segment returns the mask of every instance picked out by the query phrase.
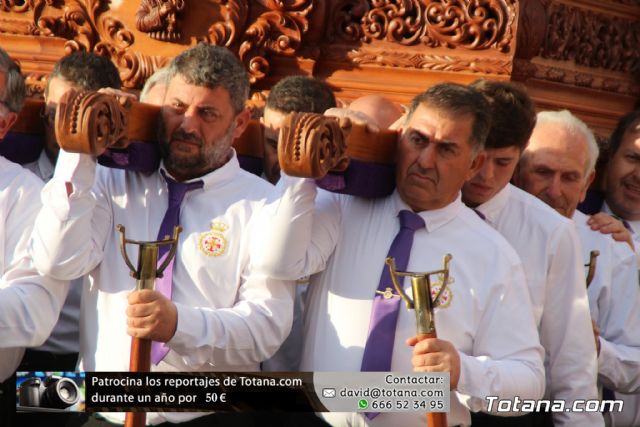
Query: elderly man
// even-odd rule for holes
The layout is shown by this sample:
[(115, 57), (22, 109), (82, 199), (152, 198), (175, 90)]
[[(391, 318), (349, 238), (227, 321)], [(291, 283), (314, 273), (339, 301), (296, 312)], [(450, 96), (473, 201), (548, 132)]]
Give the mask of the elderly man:
[[(283, 277), (292, 277), (321, 272), (311, 278), (305, 318), (305, 340), (301, 369), (317, 371), (396, 371), (449, 372), (452, 394), (448, 425), (470, 425), (470, 411), (488, 410), (487, 397), (538, 399), (544, 392), (542, 355), (520, 259), (502, 237), (461, 203), (460, 190), (464, 181), (476, 173), (483, 161), (482, 149), (489, 127), (489, 108), (483, 96), (474, 89), (454, 84), (435, 85), (414, 99), (399, 141), (396, 179), (397, 189), (391, 196), (374, 200), (317, 191), (314, 181), (283, 177), (280, 210), (294, 212), (288, 229), (279, 229), (262, 244), (269, 245), (271, 258), (263, 257), (260, 268)], [(385, 290), (391, 281), (384, 262), (387, 255), (395, 256), (401, 270), (428, 271), (441, 268), (445, 253), (452, 253), (449, 287), (443, 305), (434, 311), (439, 337), (417, 342), (415, 335), (415, 315), (400, 307), (399, 296)], [(382, 413), (371, 419), (363, 414), (331, 414), (324, 414), (332, 425), (424, 426), (424, 414)], [(391, 313), (382, 322), (380, 311), (386, 309)]]
[[(0, 249), (0, 382), (12, 375), (22, 356), (25, 346), (41, 345), (49, 335), (57, 319), (68, 289), (68, 282), (55, 280), (38, 275), (27, 252), (28, 241), (35, 218), (40, 207), (40, 191), (42, 184), (38, 177), (0, 156), (0, 203), (2, 239)], [(24, 80), (19, 68), (4, 51), (0, 48), (0, 141), (15, 122), (24, 100), (25, 92)], [(0, 398), (0, 424), (12, 425), (8, 420), (15, 411), (15, 381), (7, 381), (2, 387)]]
[(631, 393), (640, 391), (640, 292), (638, 287), (635, 255), (625, 243), (615, 241), (610, 237), (591, 230), (587, 223), (588, 217), (575, 209), (584, 198), (587, 190), (595, 175), (595, 166), (598, 156), (598, 146), (592, 133), (585, 124), (565, 110), (558, 112), (543, 112), (538, 114), (538, 121), (515, 177), (519, 186), (544, 201), (564, 216), (574, 219), (581, 239), (585, 263), (589, 262), (589, 251), (598, 250), (600, 254), (596, 261), (595, 275), (588, 289), (590, 311), (593, 319), (598, 358), (598, 381), (610, 390)]
[[(162, 108), (163, 136), (160, 142), (163, 158), (160, 170), (147, 174), (99, 167), (92, 156), (61, 151), (53, 179), (43, 189), (44, 205), (34, 228), (32, 249), (40, 270), (61, 278), (74, 278), (88, 273), (91, 285), (83, 288), (81, 365), (85, 370), (119, 371), (128, 369), (131, 337), (153, 340), (151, 369), (161, 371), (251, 371), (275, 352), (289, 332), (292, 317), (293, 287), (291, 283), (251, 272), (248, 255), (254, 228), (254, 215), (263, 205), (271, 185), (241, 169), (231, 143), (246, 127), (250, 115), (244, 106), (249, 90), (248, 76), (241, 62), (226, 48), (200, 44), (176, 57), (169, 66), (167, 90)], [(178, 223), (182, 226), (176, 258), (154, 290), (133, 291), (134, 283), (120, 254), (117, 224), (125, 225), (129, 239), (155, 240), (169, 234)], [(146, 415), (149, 423), (189, 421), (202, 414), (156, 413)], [(125, 414), (108, 414), (107, 418), (121, 424)], [(208, 416), (219, 422), (217, 414)]]
[[(485, 147), (488, 158), (477, 174), (464, 185), (462, 192), (463, 201), (478, 211), (490, 225), (500, 232), (515, 249), (522, 259), (540, 336), (546, 355), (546, 397), (572, 402), (578, 399), (597, 399), (596, 380), (596, 351), (591, 339), (591, 329), (580, 247), (573, 223), (536, 198), (509, 183), (522, 153), (526, 146), (536, 121), (534, 105), (524, 88), (513, 83), (480, 80), (471, 84), (491, 100), (492, 126)], [(555, 425), (602, 425), (601, 414), (582, 412), (557, 412), (552, 414)], [(474, 426), (487, 425), (491, 426), (502, 425), (507, 421), (478, 414), (474, 420)], [(516, 418), (510, 421), (519, 426), (531, 419)], [(551, 417), (540, 414), (536, 418)]]

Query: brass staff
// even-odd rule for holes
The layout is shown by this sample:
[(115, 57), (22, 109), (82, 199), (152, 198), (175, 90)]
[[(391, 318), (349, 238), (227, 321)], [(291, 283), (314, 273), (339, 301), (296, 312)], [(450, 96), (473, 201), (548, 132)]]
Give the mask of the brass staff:
[[(166, 237), (163, 241), (138, 241), (126, 239), (124, 226), (120, 224), (116, 227), (120, 234), (120, 246), (122, 255), (130, 271), (131, 276), (136, 280), (136, 290), (154, 289), (155, 279), (162, 277), (163, 273), (175, 255), (177, 250), (179, 234), (182, 230), (180, 226), (174, 227), (173, 238)], [(152, 340), (132, 337), (130, 357), (130, 372), (149, 372), (151, 368), (151, 352)], [(127, 412), (125, 420), (125, 427), (144, 427), (146, 423), (146, 412)], [(139, 248), (137, 268), (131, 263), (126, 251), (126, 244), (137, 244)], [(161, 245), (172, 245), (162, 265), (158, 266), (158, 250)]]
[(596, 259), (599, 255), (600, 254), (598, 250), (593, 250), (590, 252), (590, 256), (589, 263), (584, 266), (589, 268), (588, 269), (586, 279), (586, 285), (587, 289), (588, 289), (594, 277), (596, 268)]
[[(444, 269), (435, 271), (422, 273), (402, 272), (395, 271), (395, 260), (387, 257), (386, 262), (389, 267), (390, 273), (394, 287), (405, 302), (409, 310), (413, 309), (415, 311), (417, 331), (417, 340), (421, 341), (428, 338), (437, 338), (433, 309), (440, 304), (440, 298), (448, 283), (449, 277), (449, 263), (452, 257), (449, 253), (444, 258)], [(427, 427), (447, 427), (447, 418), (446, 413), (440, 412), (427, 412)], [(436, 297), (432, 299), (431, 294), (431, 285), (430, 276), (436, 274), (442, 274), (442, 285)], [(397, 280), (396, 276), (411, 277), (413, 300), (408, 297)]]

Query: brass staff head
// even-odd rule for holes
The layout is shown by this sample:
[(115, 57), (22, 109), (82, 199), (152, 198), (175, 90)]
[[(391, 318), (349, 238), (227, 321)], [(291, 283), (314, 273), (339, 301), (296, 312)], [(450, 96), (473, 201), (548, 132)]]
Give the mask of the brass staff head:
[[(392, 258), (387, 258), (386, 263), (389, 267), (391, 279), (396, 290), (400, 296), (405, 302), (408, 309), (414, 309), (416, 314), (417, 328), (418, 335), (427, 334), (435, 334), (435, 326), (433, 309), (440, 305), (440, 297), (448, 284), (449, 278), (449, 264), (452, 257), (449, 253), (444, 256), (444, 268), (440, 270), (418, 273), (397, 271), (395, 267), (395, 260)], [(431, 293), (431, 275), (442, 275), (442, 284), (437, 295), (432, 300)], [(413, 299), (409, 298), (399, 284), (398, 276), (411, 278)]]
[(586, 279), (586, 286), (588, 289), (594, 277), (596, 269), (596, 260), (599, 255), (600, 254), (598, 250), (594, 250), (590, 252), (590, 256), (589, 263), (584, 266), (589, 268), (588, 269)]
[[(173, 232), (173, 237), (166, 236), (165, 239), (157, 241), (139, 241), (127, 239), (125, 235), (125, 227), (119, 223), (116, 227), (120, 234), (120, 245), (121, 253), (127, 266), (129, 267), (131, 276), (138, 281), (147, 280), (155, 281), (155, 278), (162, 277), (163, 272), (170, 263), (177, 251), (179, 234), (183, 229), (179, 226), (175, 226)], [(139, 246), (138, 267), (134, 267), (128, 256), (126, 249), (126, 244), (135, 244)], [(171, 245), (168, 253), (163, 262), (160, 266), (157, 265), (158, 259), (158, 251), (159, 247), (165, 245)]]

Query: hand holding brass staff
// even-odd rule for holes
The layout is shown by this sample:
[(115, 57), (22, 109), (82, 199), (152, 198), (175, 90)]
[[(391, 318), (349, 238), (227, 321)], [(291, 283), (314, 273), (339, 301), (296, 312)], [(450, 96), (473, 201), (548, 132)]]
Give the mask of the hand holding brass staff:
[[(408, 309), (415, 311), (417, 331), (417, 340), (421, 341), (428, 338), (437, 338), (433, 309), (440, 304), (440, 298), (448, 283), (449, 277), (449, 263), (452, 257), (449, 253), (444, 258), (444, 268), (441, 270), (423, 273), (402, 272), (396, 271), (394, 258), (387, 258), (386, 262), (389, 267), (390, 273), (394, 287), (398, 293), (406, 303)], [(430, 412), (427, 415), (427, 427), (447, 427), (447, 418), (446, 413)], [(434, 274), (442, 274), (442, 285), (436, 297), (432, 299), (431, 294), (431, 285), (430, 276)], [(400, 285), (397, 276), (406, 277), (411, 277), (413, 300), (408, 297)]]
[[(166, 237), (163, 241), (137, 241), (127, 239), (125, 235), (125, 227), (120, 224), (116, 227), (120, 234), (120, 246), (122, 255), (130, 271), (131, 276), (136, 280), (136, 290), (154, 289), (155, 279), (163, 276), (163, 272), (169, 265), (177, 250), (179, 235), (182, 227), (176, 226), (173, 231), (173, 238)], [(149, 372), (151, 368), (151, 354), (152, 340), (132, 337), (130, 357), (130, 372)], [(146, 414), (142, 412), (127, 412), (125, 420), (125, 427), (143, 427), (146, 423)], [(138, 262), (136, 268), (131, 262), (126, 251), (126, 244), (135, 244), (139, 246)], [(158, 266), (158, 250), (161, 245), (171, 245), (169, 251), (162, 264)]]

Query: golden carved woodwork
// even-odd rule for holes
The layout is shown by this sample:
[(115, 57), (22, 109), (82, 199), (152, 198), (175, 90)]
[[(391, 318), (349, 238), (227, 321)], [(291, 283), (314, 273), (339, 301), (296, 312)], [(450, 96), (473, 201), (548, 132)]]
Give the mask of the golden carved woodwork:
[[(247, 68), (255, 95), (249, 104), (258, 114), (264, 102), (264, 93), (282, 77), (293, 74), (313, 75), (330, 83), (343, 103), (373, 92), (381, 93), (396, 102), (407, 103), (411, 97), (437, 82), (448, 81), (467, 83), (481, 77), (521, 81), (527, 86), (540, 108), (569, 108), (590, 124), (601, 136), (608, 134), (620, 115), (634, 107), (640, 95), (640, 3), (636, 0), (342, 0), (154, 0), (128, 1), (88, 0), (0, 0), (0, 37), (2, 45), (21, 64), (26, 75), (30, 96), (42, 96), (47, 76), (55, 62), (66, 53), (81, 49), (109, 57), (119, 69), (125, 88), (138, 91), (148, 76), (184, 49), (201, 41), (227, 46), (237, 54)], [(161, 5), (169, 1), (176, 8), (162, 19), (145, 19), (144, 7)]]

